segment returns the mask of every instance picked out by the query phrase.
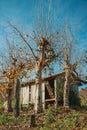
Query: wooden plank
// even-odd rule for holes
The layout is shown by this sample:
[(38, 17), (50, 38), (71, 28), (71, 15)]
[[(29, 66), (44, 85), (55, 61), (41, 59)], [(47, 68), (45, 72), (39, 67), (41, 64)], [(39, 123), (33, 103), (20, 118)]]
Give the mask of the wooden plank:
[(49, 83), (50, 82), (46, 82), (46, 87), (51, 98), (52, 99), (55, 97), (53, 93), (52, 89)]
[(54, 81), (55, 94), (55, 106), (57, 109), (58, 105), (58, 92), (57, 81), (57, 77)]
[(55, 101), (55, 98), (51, 99), (46, 99), (45, 102), (51, 101)]

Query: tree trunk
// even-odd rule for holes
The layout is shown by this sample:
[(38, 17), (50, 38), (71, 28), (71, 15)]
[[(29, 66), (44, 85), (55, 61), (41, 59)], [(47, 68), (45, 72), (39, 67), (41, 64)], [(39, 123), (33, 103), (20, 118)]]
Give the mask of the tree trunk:
[(42, 77), (41, 79), (42, 75), (42, 71), (40, 66), (37, 62), (36, 67), (36, 85), (35, 98), (35, 105), (34, 109), (35, 107), (35, 112), (38, 113), (42, 112), (42, 90), (41, 92), (42, 88), (41, 90), (42, 81)]
[(12, 112), (13, 111), (12, 106), (12, 96), (13, 90), (8, 88), (7, 90), (6, 88), (6, 93), (5, 97), (4, 106), (5, 112)]
[(64, 91), (64, 96), (63, 94), (64, 101), (63, 99), (63, 104), (65, 108), (69, 108), (69, 85), (70, 73), (69, 69), (66, 69), (65, 72), (65, 78)]
[(30, 128), (35, 127), (35, 114), (31, 114), (33, 115), (30, 115), (29, 122), (29, 126)]
[(14, 111), (14, 116), (17, 117), (20, 115), (19, 104), (20, 106), (20, 83), (19, 79), (17, 79), (15, 89), (15, 98)]

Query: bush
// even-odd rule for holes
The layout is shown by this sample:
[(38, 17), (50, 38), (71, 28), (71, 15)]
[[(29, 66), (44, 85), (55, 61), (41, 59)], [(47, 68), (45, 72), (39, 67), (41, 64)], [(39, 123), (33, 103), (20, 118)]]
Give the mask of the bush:
[(48, 109), (45, 119), (46, 117), (46, 122), (48, 123), (52, 123), (54, 120), (54, 115), (55, 109), (54, 108), (50, 108)]

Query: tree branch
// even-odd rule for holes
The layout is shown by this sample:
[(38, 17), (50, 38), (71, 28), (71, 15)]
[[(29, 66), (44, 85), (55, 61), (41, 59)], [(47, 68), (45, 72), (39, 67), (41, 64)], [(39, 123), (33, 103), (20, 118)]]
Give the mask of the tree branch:
[(28, 42), (27, 41), (22, 34), (18, 29), (18, 28), (15, 27), (15, 26), (10, 23), (9, 23), (11, 27), (15, 30), (16, 30), (16, 31), (20, 36), (27, 46), (28, 46), (32, 53), (35, 60), (37, 60), (37, 59), (32, 48)]
[(77, 80), (84, 84), (87, 84), (87, 81), (86, 80), (82, 80), (78, 75), (79, 74), (75, 75), (76, 73), (75, 74), (73, 73), (72, 72), (73, 76), (76, 76), (76, 80)]

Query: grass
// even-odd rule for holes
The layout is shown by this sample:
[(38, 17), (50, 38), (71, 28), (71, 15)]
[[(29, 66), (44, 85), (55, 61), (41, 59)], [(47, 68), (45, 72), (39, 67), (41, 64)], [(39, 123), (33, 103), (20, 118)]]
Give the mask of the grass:
[[(36, 121), (36, 126), (32, 129), (35, 130), (87, 130), (87, 123), (83, 122), (78, 124), (77, 119), (78, 121), (78, 117), (86, 116), (87, 118), (87, 111), (83, 109), (75, 110), (76, 109), (63, 110), (65, 109), (58, 107), (60, 108), (56, 109), (52, 107), (51, 107), (48, 109), (43, 113), (36, 117), (37, 118)], [(16, 126), (19, 122), (21, 128), (19, 129), (21, 130), (24, 126), (25, 125), (29, 126), (29, 112), (27, 111), (26, 113), (22, 111), (20, 116), (17, 118), (16, 119), (13, 115), (13, 113), (9, 113), (7, 114), (2, 112), (2, 114), (0, 114), (0, 126), (5, 126), (7, 124), (11, 126), (14, 125), (14, 127), (16, 122)], [(3, 104), (0, 104), (0, 108), (3, 108)], [(26, 125), (25, 123), (26, 120)]]
[(16, 119), (13, 115), (13, 113), (5, 113), (3, 112), (4, 108), (4, 104), (2, 103), (0, 103), (0, 111), (1, 109), (0, 118), (0, 125), (5, 124), (6, 124), (6, 123), (10, 125), (16, 123), (16, 122), (20, 122), (24, 120), (25, 119), (21, 116), (17, 118)]
[[(81, 111), (72, 110), (68, 112), (60, 111), (58, 109), (58, 111), (54, 109), (53, 111), (53, 109), (49, 109), (47, 112), (46, 116), (45, 117), (46, 122), (45, 125), (41, 126), (41, 124), (38, 128), (38, 130), (87, 130), (87, 123), (83, 122), (85, 123), (78, 124), (78, 117), (83, 116), (85, 116), (85, 114), (83, 110), (81, 114)], [(56, 118), (58, 117), (59, 114), (60, 116), (60, 118)], [(64, 117), (62, 116), (65, 115)]]
[(20, 122), (24, 120), (24, 119), (25, 118), (21, 117), (16, 118), (14, 117), (10, 114), (0, 114), (0, 125), (5, 124), (7, 124), (11, 125), (17, 122)]
[(2, 103), (0, 103), (0, 109), (4, 109), (4, 104)]

